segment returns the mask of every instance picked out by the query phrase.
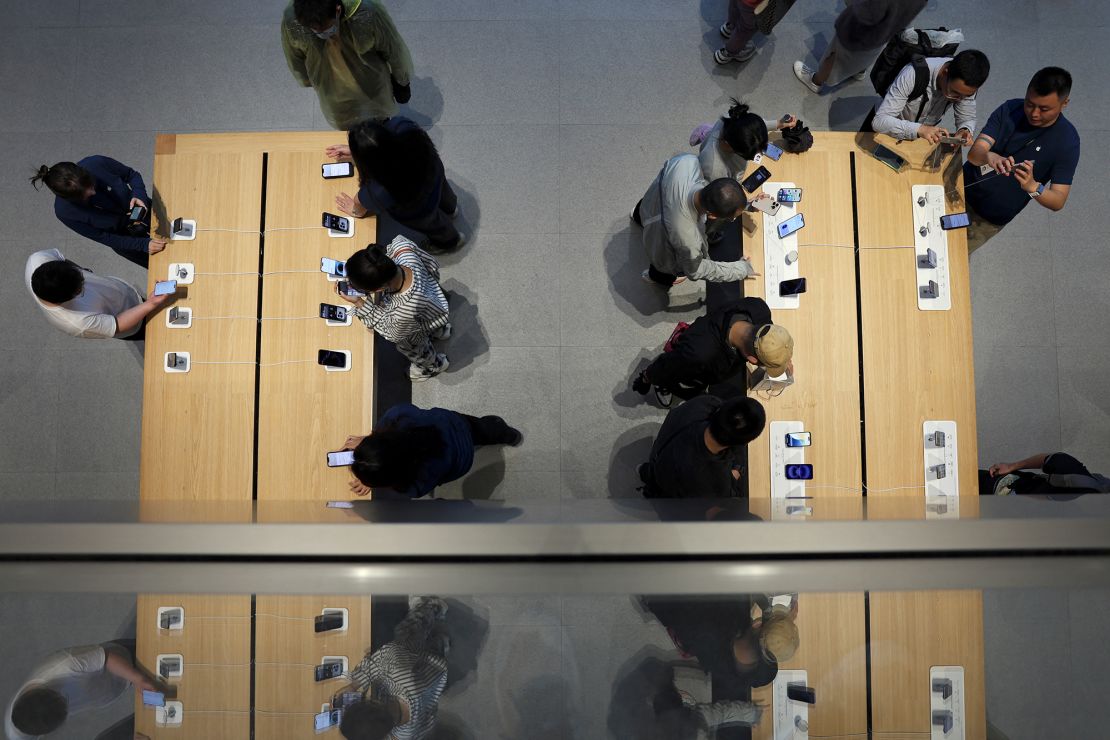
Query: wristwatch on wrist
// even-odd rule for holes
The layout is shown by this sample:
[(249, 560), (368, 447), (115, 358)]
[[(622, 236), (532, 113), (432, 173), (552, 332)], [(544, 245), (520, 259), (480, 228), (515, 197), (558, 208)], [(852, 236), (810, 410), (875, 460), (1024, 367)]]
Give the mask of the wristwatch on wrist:
[(1029, 198), (1036, 198), (1043, 194), (1046, 186), (1042, 183), (1038, 183), (1035, 191), (1028, 192)]

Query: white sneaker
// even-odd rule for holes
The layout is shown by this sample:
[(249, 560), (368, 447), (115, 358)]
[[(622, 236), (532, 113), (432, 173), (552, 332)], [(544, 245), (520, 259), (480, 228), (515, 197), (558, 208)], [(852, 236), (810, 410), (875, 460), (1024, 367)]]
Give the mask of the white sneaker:
[(801, 61), (795, 61), (793, 65), (793, 71), (796, 78), (808, 89), (813, 93), (820, 94), (821, 87), (814, 83), (812, 79), (814, 71)]
[(856, 81), (860, 81), (864, 80), (867, 76), (867, 70), (865, 69), (851, 76), (851, 80), (852, 79)]
[(423, 382), (447, 370), (449, 366), (449, 361), (445, 354), (437, 354), (436, 358), (437, 360), (435, 370), (426, 372), (414, 365), (410, 365), (408, 375), (411, 382)]

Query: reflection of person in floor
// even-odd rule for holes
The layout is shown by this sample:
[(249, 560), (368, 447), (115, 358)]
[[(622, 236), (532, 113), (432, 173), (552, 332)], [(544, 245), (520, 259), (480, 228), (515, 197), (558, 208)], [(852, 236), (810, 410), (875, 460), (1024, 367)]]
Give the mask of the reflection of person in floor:
[(653, 707), (661, 728), (672, 738), (707, 740), (715, 735), (716, 729), (730, 727), (752, 727), (760, 723), (764, 710), (763, 706), (747, 701), (738, 699), (709, 702), (698, 702), (691, 691), (685, 689), (696, 687), (697, 679), (690, 676), (680, 665), (674, 668), (674, 682), (658, 694), (653, 701)]
[[(979, 471), (980, 494), (990, 495), (1031, 494), (1049, 494), (1049, 499), (1066, 500), (1083, 493), (1110, 493), (1110, 477), (1091, 472), (1079, 460), (1063, 452), (1036, 454), (1017, 462), (992, 464), (989, 469)], [(1036, 469), (1042, 473), (1027, 472)]]
[(434, 727), (439, 698), (446, 685), (448, 668), (446, 658), (450, 645), (444, 621), (448, 605), (439, 597), (416, 597), (411, 599), (409, 612), (394, 630), (394, 639), (364, 658), (350, 673), (351, 683), (340, 692), (357, 691), (363, 694), (363, 700), (346, 708), (340, 724), (341, 733), (348, 740), (416, 740), (430, 737)]
[(713, 677), (714, 695), (728, 699), (743, 698), (748, 688), (769, 685), (778, 673), (778, 662), (789, 660), (795, 653), (799, 644), (799, 634), (794, 621), (799, 606), (796, 597), (791, 600), (790, 606), (772, 605), (764, 594), (722, 597), (650, 597), (644, 599), (644, 605), (657, 617), (681, 652), (694, 657), (702, 668)]

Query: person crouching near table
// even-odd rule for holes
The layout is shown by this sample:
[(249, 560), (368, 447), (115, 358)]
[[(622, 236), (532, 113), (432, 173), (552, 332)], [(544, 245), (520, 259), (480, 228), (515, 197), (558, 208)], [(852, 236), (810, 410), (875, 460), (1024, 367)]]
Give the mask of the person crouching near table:
[(480, 418), (441, 408), (422, 409), (410, 404), (400, 404), (389, 409), (380, 419), (375, 430), (369, 436), (348, 436), (343, 449), (355, 451), (351, 471), (355, 479), (350, 482), (351, 491), (361, 496), (372, 492), (394, 492), (413, 499), (429, 494), (439, 485), (459, 479), (469, 471), (473, 464), (475, 447), (494, 444), (518, 446), (523, 442), (522, 432), (508, 425), (500, 416), (484, 416)]
[(434, 258), (404, 236), (397, 236), (389, 245), (370, 244), (347, 258), (345, 270), (350, 286), (365, 295), (351, 298), (340, 291), (339, 296), (354, 305), (354, 315), (370, 329), (395, 344), (399, 352), (411, 362), (408, 375), (411, 382), (423, 382), (445, 371), (450, 366), (446, 354), (437, 352), (432, 342), (449, 339), (451, 332), (448, 301), (439, 283), (439, 266)]

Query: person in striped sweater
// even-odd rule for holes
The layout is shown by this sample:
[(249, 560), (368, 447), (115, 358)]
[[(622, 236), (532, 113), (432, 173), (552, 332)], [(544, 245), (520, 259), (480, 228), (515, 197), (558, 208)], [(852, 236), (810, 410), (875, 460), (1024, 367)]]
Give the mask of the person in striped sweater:
[(448, 301), (439, 283), (439, 265), (433, 257), (404, 236), (398, 236), (387, 245), (371, 244), (352, 255), (346, 262), (346, 275), (351, 287), (366, 295), (353, 298), (340, 293), (341, 297), (355, 305), (354, 313), (367, 327), (395, 344), (399, 352), (411, 362), (408, 374), (411, 381), (422, 382), (445, 371), (449, 365), (447, 355), (436, 351), (433, 342), (449, 339), (451, 331)]

